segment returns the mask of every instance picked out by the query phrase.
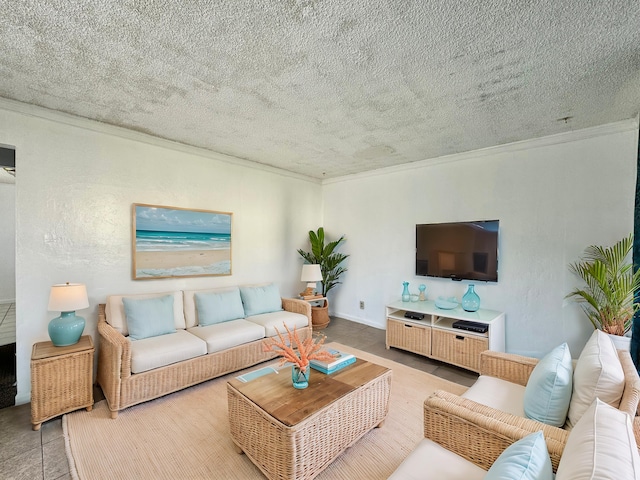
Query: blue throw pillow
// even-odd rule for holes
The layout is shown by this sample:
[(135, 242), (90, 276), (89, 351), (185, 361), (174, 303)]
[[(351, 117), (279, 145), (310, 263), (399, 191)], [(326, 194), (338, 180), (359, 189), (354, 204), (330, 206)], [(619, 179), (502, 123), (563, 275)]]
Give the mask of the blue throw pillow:
[(268, 285), (252, 287), (240, 287), (240, 292), (244, 308), (245, 314), (249, 316), (278, 311), (282, 311), (282, 300), (277, 285), (273, 284)]
[(235, 289), (234, 290), (225, 292), (199, 293), (195, 293), (195, 299), (198, 315), (198, 322), (200, 326), (205, 326), (237, 319), (245, 318), (245, 314), (239, 290)]
[(173, 304), (174, 300), (172, 295), (164, 296), (146, 299), (141, 299), (123, 298), (124, 309), (130, 338), (136, 340), (172, 333), (176, 331), (174, 320)]
[(552, 466), (546, 443), (543, 435), (540, 431), (529, 435), (514, 443), (504, 450), (491, 467), (484, 478), (485, 480), (553, 480), (553, 475)]
[(524, 400), (525, 417), (550, 425), (561, 427), (565, 424), (571, 399), (573, 384), (573, 371), (571, 357), (568, 345), (564, 343), (554, 349), (539, 361), (530, 376), (525, 389)]

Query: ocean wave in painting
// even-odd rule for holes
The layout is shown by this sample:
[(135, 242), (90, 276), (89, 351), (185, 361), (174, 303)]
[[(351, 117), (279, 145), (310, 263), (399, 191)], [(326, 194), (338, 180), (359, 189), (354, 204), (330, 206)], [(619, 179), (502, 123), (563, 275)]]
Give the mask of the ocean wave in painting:
[(146, 230), (136, 230), (136, 251), (174, 251), (197, 250), (213, 250), (230, 249), (231, 235), (222, 233), (180, 232), (152, 231)]

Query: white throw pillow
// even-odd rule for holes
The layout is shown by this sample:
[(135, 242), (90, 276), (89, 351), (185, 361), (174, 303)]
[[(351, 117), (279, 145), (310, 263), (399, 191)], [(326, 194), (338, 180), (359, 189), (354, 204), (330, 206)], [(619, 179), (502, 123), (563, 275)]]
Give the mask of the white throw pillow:
[(584, 413), (570, 433), (557, 470), (556, 480), (613, 479), (618, 480), (640, 480), (640, 458), (630, 419), (627, 414), (597, 399), (593, 403)]
[(618, 408), (623, 393), (625, 380), (623, 369), (618, 356), (617, 351), (608, 335), (599, 330), (595, 330), (585, 346), (577, 362), (573, 377), (573, 390), (568, 413), (567, 426), (570, 428), (576, 425), (580, 418), (593, 402), (597, 398), (613, 407)]

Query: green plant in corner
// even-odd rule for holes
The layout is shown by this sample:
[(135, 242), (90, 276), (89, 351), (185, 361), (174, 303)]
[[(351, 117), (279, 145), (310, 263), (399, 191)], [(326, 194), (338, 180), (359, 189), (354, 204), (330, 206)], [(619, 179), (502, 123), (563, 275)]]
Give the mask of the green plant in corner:
[(345, 240), (344, 234), (337, 240), (329, 242), (325, 245), (324, 227), (320, 227), (317, 232), (309, 231), (309, 239), (311, 246), (311, 252), (306, 252), (301, 249), (297, 250), (307, 263), (320, 265), (322, 276), (322, 295), (326, 297), (329, 291), (340, 283), (339, 278), (347, 269), (339, 265), (350, 255), (335, 252), (336, 248)]
[(569, 269), (584, 281), (585, 285), (581, 288), (577, 288), (565, 297), (573, 299), (582, 304), (582, 308), (595, 328), (609, 334), (622, 336), (630, 330), (634, 313), (640, 308), (640, 304), (634, 300), (635, 293), (640, 287), (640, 270), (633, 272), (633, 265), (630, 259), (633, 246), (633, 235), (629, 235), (610, 247), (594, 246), (588, 246), (581, 261), (570, 264)]

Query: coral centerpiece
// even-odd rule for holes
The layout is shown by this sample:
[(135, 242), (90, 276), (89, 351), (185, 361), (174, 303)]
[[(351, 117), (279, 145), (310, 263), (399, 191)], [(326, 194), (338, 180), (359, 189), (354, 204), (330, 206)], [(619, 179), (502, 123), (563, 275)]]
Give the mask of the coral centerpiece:
[(307, 388), (310, 370), (309, 361), (311, 360), (330, 361), (334, 359), (334, 355), (323, 349), (323, 345), (326, 339), (324, 335), (319, 336), (317, 341), (310, 337), (301, 342), (295, 327), (292, 332), (286, 325), (284, 325), (288, 338), (288, 342), (276, 327), (275, 329), (279, 340), (272, 338), (264, 341), (264, 352), (273, 352), (282, 357), (279, 362), (281, 366), (288, 362), (292, 363), (292, 378), (294, 387), (299, 388)]

